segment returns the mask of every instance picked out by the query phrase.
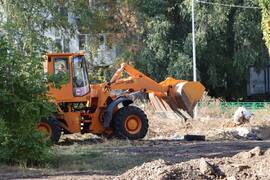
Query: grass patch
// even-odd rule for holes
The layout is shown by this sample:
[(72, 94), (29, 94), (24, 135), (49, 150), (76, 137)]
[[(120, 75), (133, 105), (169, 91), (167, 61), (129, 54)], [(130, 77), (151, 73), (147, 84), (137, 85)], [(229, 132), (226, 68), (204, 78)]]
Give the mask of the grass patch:
[(58, 171), (85, 171), (94, 172), (98, 174), (115, 175), (120, 174), (133, 167), (152, 160), (160, 158), (158, 154), (151, 154), (151, 156), (148, 154), (144, 154), (141, 152), (133, 152), (121, 151), (121, 148), (125, 149), (132, 146), (131, 141), (121, 140), (109, 140), (102, 143), (86, 145), (74, 144), (70, 146), (55, 146), (56, 158), (52, 165), (51, 169)]

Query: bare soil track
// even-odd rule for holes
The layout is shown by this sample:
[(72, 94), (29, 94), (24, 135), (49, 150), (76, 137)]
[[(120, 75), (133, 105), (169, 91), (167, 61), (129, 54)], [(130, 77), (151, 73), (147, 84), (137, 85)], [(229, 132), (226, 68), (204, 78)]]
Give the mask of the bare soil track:
[[(64, 142), (55, 146), (58, 151), (66, 155), (65, 158), (59, 158), (56, 167), (51, 167), (47, 169), (25, 169), (4, 167), (6, 168), (0, 168), (0, 175), (1, 179), (37, 179), (35, 178), (47, 179), (112, 179), (117, 176), (136, 166), (140, 166), (141, 164), (155, 160), (160, 159), (174, 163), (178, 163), (202, 157), (210, 158), (221, 157), (230, 157), (242, 151), (248, 151), (258, 145), (263, 150), (270, 148), (270, 141), (216, 141), (194, 142), (188, 142), (172, 140), (154, 140), (132, 141), (119, 141), (115, 142), (116, 140), (109, 141), (95, 140), (87, 139), (89, 140), (73, 141)], [(72, 149), (73, 159), (66, 159), (69, 155), (68, 153)], [(76, 157), (76, 155), (81, 156), (80, 151), (83, 151), (83, 159)], [(84, 166), (75, 166), (80, 164), (84, 164)]]
[(186, 142), (167, 140), (154, 140), (152, 141), (144, 141), (135, 143), (134, 142), (135, 146), (127, 147), (123, 147), (113, 148), (114, 152), (115, 151), (130, 153), (135, 153), (147, 155), (151, 156), (154, 154), (165, 160), (173, 162), (181, 162), (186, 161), (192, 159), (203, 157), (218, 157), (231, 156), (239, 152), (249, 150), (259, 145), (263, 149), (270, 148), (270, 141), (228, 141), (220, 142), (222, 141), (194, 142)]

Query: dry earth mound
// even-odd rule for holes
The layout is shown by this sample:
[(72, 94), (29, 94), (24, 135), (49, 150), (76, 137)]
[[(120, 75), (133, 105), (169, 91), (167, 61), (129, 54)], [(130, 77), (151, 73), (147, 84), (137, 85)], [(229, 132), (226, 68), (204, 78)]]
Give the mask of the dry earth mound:
[(261, 151), (260, 147), (257, 147), (249, 151), (239, 153), (232, 157), (228, 157), (211, 159), (196, 159), (176, 164), (172, 164), (168, 163), (163, 160), (158, 160), (146, 163), (142, 165), (129, 170), (125, 173), (115, 178), (115, 179), (119, 180), (126, 179), (151, 179), (155, 180), (184, 179), (226, 179), (230, 180), (245, 179), (270, 179), (270, 170), (269, 166), (270, 162), (270, 149), (264, 152)]

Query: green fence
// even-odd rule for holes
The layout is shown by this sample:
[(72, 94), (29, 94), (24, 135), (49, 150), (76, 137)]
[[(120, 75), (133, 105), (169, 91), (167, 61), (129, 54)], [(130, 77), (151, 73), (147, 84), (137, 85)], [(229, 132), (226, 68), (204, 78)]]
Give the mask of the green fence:
[(220, 105), (222, 110), (227, 110), (225, 109), (231, 108), (244, 107), (250, 110), (254, 111), (259, 109), (263, 109), (269, 106), (270, 106), (270, 102), (221, 102), (221, 104)]
[(254, 111), (262, 109), (269, 107), (270, 107), (270, 102), (223, 102), (217, 103), (219, 104), (212, 102), (214, 103), (208, 102), (207, 104), (203, 103), (198, 103), (199, 107), (208, 106), (208, 108), (212, 108), (217, 106), (217, 104), (220, 108), (220, 110), (224, 112), (224, 111), (233, 110), (237, 109), (239, 107), (244, 107), (249, 110)]

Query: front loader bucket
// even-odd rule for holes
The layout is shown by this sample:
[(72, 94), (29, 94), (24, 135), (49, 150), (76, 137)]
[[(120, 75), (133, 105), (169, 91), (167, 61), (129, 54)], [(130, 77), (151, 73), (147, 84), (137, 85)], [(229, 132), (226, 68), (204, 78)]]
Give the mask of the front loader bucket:
[(178, 108), (185, 110), (189, 115), (193, 117), (193, 110), (197, 103), (201, 98), (203, 95), (205, 89), (203, 85), (199, 82), (181, 82), (177, 84), (173, 88), (171, 92), (172, 92), (172, 97), (175, 101), (176, 104)]
[(161, 95), (153, 93), (149, 93), (149, 98), (155, 109), (159, 112), (173, 112), (185, 118), (186, 119), (192, 117), (193, 117), (193, 110), (197, 103), (201, 98), (203, 95), (205, 88), (200, 82), (195, 82), (179, 80), (176, 80), (172, 78), (168, 78), (168, 79), (160, 83), (160, 85), (168, 87), (170, 87), (170, 89), (167, 95)]

